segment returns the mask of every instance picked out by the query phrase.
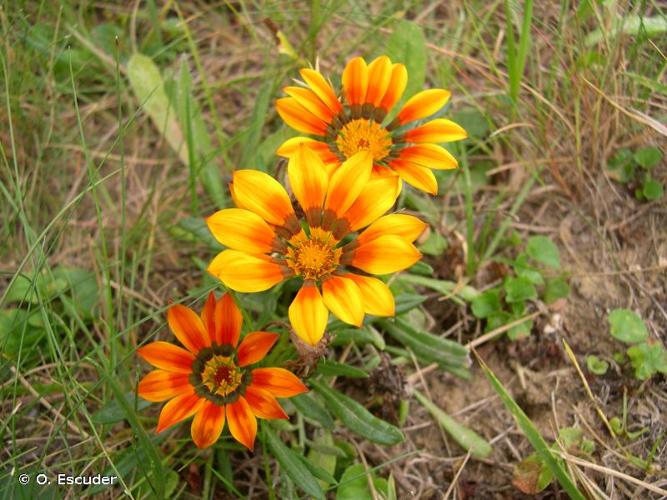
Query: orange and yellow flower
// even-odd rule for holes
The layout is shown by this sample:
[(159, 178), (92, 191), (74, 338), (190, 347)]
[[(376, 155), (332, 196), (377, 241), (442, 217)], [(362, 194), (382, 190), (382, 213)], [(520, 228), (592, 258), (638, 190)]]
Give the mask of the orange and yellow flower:
[(393, 316), (394, 300), (387, 284), (369, 274), (382, 275), (400, 271), (414, 264), (422, 256), (412, 242), (424, 231), (425, 223), (411, 215), (396, 213), (382, 216), (395, 203), (400, 191), (400, 179), (395, 176), (382, 176), (371, 178), (372, 156), (368, 151), (362, 151), (345, 160), (330, 177), (320, 157), (307, 147), (299, 146), (288, 162), (288, 177), (291, 188), (301, 207), (303, 215), (297, 215), (288, 194), (279, 182), (263, 172), (252, 170), (236, 170), (230, 189), (237, 208), (220, 210), (207, 219), (208, 227), (217, 240), (228, 248), (217, 255), (207, 269), (228, 287), (239, 292), (261, 292), (291, 277), (300, 277), (304, 283), (288, 310), (289, 319), (297, 335), (310, 345), (316, 345), (324, 335), (329, 311), (346, 323), (361, 326), (365, 313), (381, 316)]
[(192, 440), (200, 448), (208, 447), (218, 440), (226, 421), (232, 436), (249, 449), (253, 449), (257, 428), (256, 418), (269, 419), (284, 419), (288, 417), (276, 399), (292, 397), (308, 390), (294, 374), (283, 368), (250, 368), (263, 359), (279, 337), (276, 333), (259, 331), (248, 333), (239, 344), (243, 317), (231, 296), (227, 293), (218, 301), (211, 292), (200, 316), (186, 306), (176, 305), (169, 308), (167, 318), (171, 330), (185, 348), (163, 341), (152, 342), (138, 349), (138, 354), (157, 369), (147, 374), (139, 383), (138, 394), (147, 401), (156, 402), (168, 401), (161, 410), (157, 427), (158, 433), (177, 423), (194, 415), (191, 427)]
[(338, 97), (333, 88), (318, 70), (303, 68), (300, 73), (305, 85), (285, 87), (284, 92), (289, 95), (276, 101), (277, 111), (286, 123), (298, 131), (316, 136), (316, 138), (300, 137), (289, 139), (278, 150), (278, 154), (288, 158), (295, 153), (298, 144), (305, 143), (320, 156), (331, 172), (359, 151), (367, 151), (372, 155), (375, 174), (393, 172), (418, 189), (433, 194), (437, 193), (437, 181), (431, 169), (449, 169), (458, 167), (457, 160), (444, 148), (438, 144), (464, 139), (468, 135), (462, 127), (450, 120), (438, 118), (419, 124), (420, 120), (427, 118), (439, 111), (448, 101), (451, 92), (441, 89), (424, 90), (409, 98), (392, 120), (388, 119), (406, 87), (408, 75), (404, 65), (392, 62), (387, 56), (380, 56), (367, 65), (364, 59), (357, 57), (349, 61), (342, 75), (342, 100)]

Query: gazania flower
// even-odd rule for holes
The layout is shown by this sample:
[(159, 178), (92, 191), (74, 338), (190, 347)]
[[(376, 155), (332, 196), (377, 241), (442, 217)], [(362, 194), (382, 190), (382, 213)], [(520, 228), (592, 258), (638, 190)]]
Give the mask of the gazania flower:
[(349, 61), (342, 75), (342, 101), (319, 71), (311, 69), (301, 69), (304, 86), (289, 86), (283, 90), (290, 96), (276, 100), (277, 111), (286, 123), (298, 131), (312, 135), (316, 138), (296, 137), (287, 141), (277, 150), (280, 156), (291, 157), (299, 143), (305, 143), (319, 155), (331, 172), (362, 149), (372, 154), (375, 174), (380, 174), (392, 171), (416, 188), (432, 194), (437, 194), (437, 182), (431, 169), (449, 169), (457, 167), (457, 160), (445, 149), (437, 144), (465, 139), (468, 135), (461, 126), (447, 119), (437, 118), (420, 124), (419, 121), (432, 115), (442, 108), (450, 98), (450, 92), (440, 89), (432, 89), (421, 91), (409, 99), (392, 119), (388, 119), (406, 87), (408, 76), (405, 66), (391, 61), (387, 56), (380, 56), (368, 65), (360, 56)]
[(289, 319), (297, 335), (310, 345), (316, 345), (323, 336), (330, 311), (344, 322), (360, 326), (366, 313), (381, 316), (394, 315), (394, 298), (384, 282), (367, 274), (380, 275), (397, 272), (414, 264), (422, 256), (412, 243), (424, 230), (425, 224), (417, 218), (406, 214), (392, 214), (381, 217), (394, 203), (400, 191), (400, 180), (395, 176), (371, 178), (372, 158), (369, 152), (363, 151), (345, 160), (330, 178), (320, 157), (304, 146), (296, 149), (288, 164), (288, 176), (292, 190), (302, 209), (303, 216), (297, 215), (287, 193), (280, 183), (268, 175), (257, 170), (236, 170), (230, 188), (237, 208), (220, 210), (207, 219), (208, 227), (219, 242), (228, 247), (214, 258), (207, 269), (228, 287), (239, 292), (257, 292), (265, 290), (288, 278), (297, 277), (303, 280), (303, 285), (289, 308)]
[(139, 383), (138, 393), (143, 399), (153, 402), (168, 401), (161, 411), (157, 427), (158, 433), (177, 423), (194, 415), (191, 427), (192, 440), (200, 448), (208, 447), (218, 440), (226, 420), (232, 436), (249, 449), (253, 448), (257, 427), (256, 418), (271, 419), (284, 419), (288, 417), (276, 399), (295, 396), (308, 390), (293, 373), (281, 368), (250, 368), (262, 360), (278, 338), (279, 334), (261, 331), (248, 333), (239, 344), (243, 316), (229, 293), (217, 301), (211, 292), (200, 316), (186, 306), (176, 305), (169, 308), (167, 318), (171, 330), (185, 348), (164, 341), (156, 341), (138, 349), (138, 354), (157, 369), (147, 374)]

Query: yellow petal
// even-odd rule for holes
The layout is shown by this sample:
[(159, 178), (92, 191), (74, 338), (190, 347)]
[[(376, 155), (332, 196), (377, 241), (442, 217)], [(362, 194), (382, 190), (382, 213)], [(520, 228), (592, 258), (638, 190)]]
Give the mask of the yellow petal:
[(441, 146), (434, 144), (426, 143), (413, 146), (409, 146), (404, 148), (399, 151), (399, 159), (402, 160), (412, 162), (427, 168), (439, 170), (457, 168), (458, 162), (451, 153)]
[(401, 124), (427, 117), (435, 113), (445, 105), (450, 96), (450, 92), (442, 89), (427, 89), (416, 94), (407, 101), (397, 116), (397, 118)]
[(304, 284), (290, 306), (288, 312), (290, 322), (296, 333), (303, 341), (313, 346), (317, 344), (324, 334), (328, 318), (328, 311), (324, 304), (318, 288), (314, 285), (310, 284)]
[(328, 124), (331, 123), (334, 114), (319, 98), (312, 90), (301, 87), (289, 86), (283, 89), (287, 94), (296, 100), (296, 101), (313, 115)]
[(272, 251), (276, 236), (272, 228), (258, 215), (248, 210), (236, 208), (230, 208), (217, 211), (205, 220), (209, 228), (215, 238), (222, 244), (232, 249), (239, 250), (250, 253), (267, 253)]
[(368, 85), (368, 68), (364, 60), (360, 57), (356, 57), (349, 61), (344, 70), (342, 77), (342, 83), (344, 94), (348, 104), (363, 104), (365, 99)]
[(361, 291), (363, 304), (364, 312), (370, 314), (377, 316), (393, 316), (395, 313), (395, 303), (393, 295), (388, 286), (382, 281), (377, 278), (350, 273), (343, 276), (354, 281)]
[(467, 132), (459, 125), (452, 121), (445, 119), (435, 119), (424, 124), (409, 131), (405, 134), (405, 138), (408, 142), (419, 143), (441, 143), (461, 140), (467, 138)]
[[(325, 200), (327, 190), (328, 178), (324, 164), (319, 156), (302, 143), (298, 148), (296, 153), (289, 159), (288, 168), (288, 175), (291, 187), (294, 194), (305, 213), (311, 226), (314, 222), (319, 222), (319, 216)], [(312, 220), (315, 215), (318, 220)]]
[(369, 152), (364, 150), (357, 153), (346, 161), (335, 171), (330, 180), (324, 208), (332, 210), (339, 217), (343, 214), (350, 208), (364, 188), (370, 177), (372, 169), (372, 156)]
[(360, 246), (382, 236), (389, 235), (398, 236), (410, 243), (417, 239), (428, 225), (416, 217), (406, 214), (394, 213), (379, 218), (360, 234), (356, 241)]
[(365, 102), (378, 106), (382, 100), (390, 84), (392, 71), (392, 64), (390, 59), (386, 56), (380, 56), (370, 63), (368, 67), (369, 74), (368, 83), (368, 87)]
[(350, 226), (350, 231), (355, 231), (368, 225), (390, 209), (395, 202), (399, 195), (401, 190), (401, 179), (396, 175), (389, 175), (387, 176), (372, 176), (363, 189), (353, 204), (344, 215)]
[(407, 85), (408, 75), (406, 67), (402, 64), (394, 64), (392, 67), (392, 71), (389, 85), (381, 101), (380, 106), (388, 112), (392, 109), (395, 104), (400, 100)]
[(390, 162), (389, 166), (404, 180), (414, 187), (420, 190), (428, 193), (432, 195), (436, 195), (438, 191), (438, 186), (437, 181), (433, 173), (430, 169), (412, 162), (398, 159)]
[(323, 282), (322, 287), (323, 301), (326, 307), (336, 316), (342, 321), (357, 326), (361, 326), (364, 315), (362, 294), (355, 282), (349, 279), (337, 276), (333, 276)]
[(300, 71), (300, 73), (303, 79), (317, 96), (321, 99), (334, 114), (336, 114), (342, 111), (342, 106), (337, 97), (334, 91), (322, 75), (318, 71), (311, 69), (305, 68)]
[(208, 272), (222, 281), (227, 287), (240, 292), (257, 292), (266, 290), (283, 280), (286, 276), (281, 267), (266, 256), (258, 255), (251, 255), (237, 250), (225, 250), (217, 255), (208, 266)]
[(419, 260), (421, 256), (420, 252), (410, 243), (399, 236), (393, 235), (384, 235), (360, 246), (354, 250), (352, 258), (352, 265), (368, 273), (381, 275), (400, 271), (409, 267)]
[(325, 135), (327, 127), (327, 123), (320, 118), (314, 115), (300, 104), (295, 98), (288, 97), (276, 100), (276, 109), (283, 120), (291, 127), (302, 132), (318, 135)]
[(288, 194), (278, 181), (267, 174), (256, 170), (238, 170), (234, 172), (232, 186), (235, 201), (238, 207), (246, 209), (258, 215), (271, 224), (281, 226), (294, 212)]
[(305, 137), (295, 137), (287, 140), (277, 149), (276, 154), (285, 158), (289, 158), (295, 154), (300, 146), (303, 145), (307, 147), (319, 156), (325, 165), (334, 164), (337, 166), (341, 163), (340, 159), (334, 154), (326, 143)]

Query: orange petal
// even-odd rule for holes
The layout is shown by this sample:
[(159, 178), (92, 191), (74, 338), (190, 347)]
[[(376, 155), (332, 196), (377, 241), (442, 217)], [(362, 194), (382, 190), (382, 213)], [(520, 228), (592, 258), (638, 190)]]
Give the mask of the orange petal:
[(233, 298), (229, 293), (225, 293), (216, 303), (215, 314), (215, 320), (216, 342), (221, 345), (229, 344), (235, 347), (238, 343), (243, 321), (242, 313), (236, 304)]
[(408, 161), (432, 169), (452, 169), (457, 167), (458, 163), (451, 153), (441, 146), (434, 144), (426, 143), (413, 146), (409, 146), (404, 148), (399, 151), (399, 159), (403, 161)]
[(380, 56), (370, 63), (368, 67), (369, 76), (368, 79), (368, 87), (365, 99), (365, 103), (370, 103), (375, 106), (379, 106), (387, 90), (391, 81), (392, 69), (392, 64), (390, 59), (386, 56)]
[(245, 336), (238, 348), (237, 354), (238, 358), (239, 366), (242, 367), (259, 362), (263, 359), (279, 338), (279, 334), (270, 332), (256, 331), (258, 332), (252, 332)]
[(162, 370), (154, 370), (143, 377), (138, 386), (138, 395), (147, 401), (158, 402), (173, 398), (181, 394), (194, 392), (194, 388), (189, 382), (189, 375), (185, 373), (179, 373), (169, 372)]
[(304, 81), (321, 100), (335, 115), (342, 111), (342, 106), (332, 88), (322, 75), (322, 74), (317, 71), (312, 69), (305, 68), (300, 70), (300, 74)]
[(191, 435), (195, 445), (199, 448), (205, 448), (210, 446), (216, 442), (219, 438), (223, 429), (225, 421), (225, 407), (206, 401), (196, 414), (191, 425)]
[(247, 388), (244, 396), (255, 416), (264, 419), (287, 419), (288, 417), (283, 409), (273, 395), (271, 395), (268, 391), (258, 388), (251, 384)]
[(281, 117), (287, 125), (299, 131), (315, 135), (326, 135), (327, 123), (318, 117), (314, 115), (300, 104), (297, 100), (291, 97), (276, 100), (276, 109)]
[(276, 235), (273, 230), (262, 217), (246, 209), (230, 208), (217, 211), (206, 219), (207, 226), (217, 241), (229, 248), (250, 253), (268, 253), (272, 251), (276, 239)]
[(368, 273), (381, 275), (400, 271), (409, 267), (419, 260), (421, 256), (420, 252), (409, 242), (399, 236), (391, 235), (384, 235), (360, 246), (353, 251), (352, 265)]
[(299, 145), (296, 153), (289, 159), (288, 168), (288, 175), (291, 187), (299, 203), (308, 217), (308, 221), (312, 224), (312, 211), (320, 212), (323, 206), (327, 191), (328, 179), (324, 164), (318, 155), (305, 145)]
[(427, 117), (435, 113), (445, 105), (451, 95), (450, 92), (442, 89), (427, 89), (416, 94), (407, 101), (397, 116), (397, 118), (401, 124)]
[(195, 354), (203, 348), (211, 345), (211, 340), (201, 319), (193, 310), (180, 304), (176, 304), (168, 308), (167, 318), (170, 329), (182, 344), (190, 351)]
[(159, 433), (177, 423), (188, 418), (197, 412), (207, 400), (199, 397), (197, 394), (192, 393), (190, 394), (183, 394), (176, 397), (167, 402), (161, 411), (158, 422), (156, 432)]
[(259, 368), (252, 370), (251, 375), (252, 381), (250, 385), (263, 390), (267, 391), (275, 397), (284, 398), (295, 396), (308, 391), (308, 389), (299, 379), (296, 375), (285, 369), (272, 367), (273, 368)]
[(311, 114), (328, 124), (330, 124), (334, 114), (319, 98), (312, 90), (306, 88), (294, 86), (288, 86), (282, 90), (294, 99)]
[(377, 316), (393, 316), (395, 313), (395, 303), (393, 295), (388, 286), (382, 281), (374, 277), (362, 276), (354, 273), (344, 274), (344, 277), (355, 282), (361, 292), (364, 312), (370, 314)]
[(238, 400), (234, 403), (226, 405), (226, 412), (227, 420), (230, 432), (236, 440), (252, 451), (257, 430), (257, 423), (256, 418), (250, 406), (243, 396), (239, 396)]
[(344, 93), (347, 103), (351, 105), (364, 103), (368, 85), (368, 68), (364, 60), (360, 57), (356, 57), (349, 61), (344, 70), (342, 77), (342, 84)]
[(395, 104), (400, 100), (407, 85), (408, 75), (406, 67), (402, 64), (393, 64), (389, 85), (381, 101), (380, 106), (388, 112), (392, 109)]
[(213, 291), (211, 291), (203, 308), (201, 314), (202, 321), (212, 341), (216, 339), (215, 316), (216, 297)]
[(400, 237), (408, 242), (413, 242), (421, 235), (428, 225), (418, 218), (410, 215), (398, 213), (394, 213), (382, 217), (378, 219), (359, 235), (356, 242), (361, 245), (385, 235), (394, 235)]
[(236, 291), (249, 293), (267, 290), (285, 278), (280, 266), (264, 255), (252, 255), (234, 250), (225, 250), (217, 255), (209, 265), (208, 272), (218, 278), (229, 288)]
[(353, 204), (344, 215), (344, 217), (350, 225), (351, 231), (355, 231), (368, 225), (390, 209), (400, 194), (402, 182), (398, 176), (394, 174), (389, 176), (372, 176), (363, 189)]
[(409, 131), (405, 135), (406, 142), (423, 143), (441, 143), (461, 140), (467, 138), (467, 132), (459, 125), (452, 121), (445, 119), (435, 119), (424, 124)]
[(350, 208), (362, 191), (371, 176), (372, 164), (372, 155), (367, 151), (360, 151), (346, 161), (335, 171), (330, 180), (327, 195), (324, 206), (325, 210), (330, 209), (339, 217), (343, 214)]
[(294, 214), (294, 211), (287, 193), (280, 183), (266, 173), (255, 170), (238, 170), (234, 172), (232, 185), (233, 187), (234, 199), (238, 207), (250, 210), (271, 224), (280, 226), (284, 224), (285, 220)]
[(360, 327), (363, 321), (364, 315), (362, 294), (355, 282), (346, 278), (337, 276), (334, 276), (325, 280), (322, 285), (323, 301), (326, 307), (336, 316), (342, 321)]
[(438, 185), (434, 174), (430, 169), (412, 162), (397, 159), (390, 162), (389, 166), (404, 180), (417, 189), (428, 193), (432, 195), (436, 195), (438, 191)]
[(317, 286), (309, 284), (304, 284), (297, 294), (288, 311), (290, 322), (296, 333), (303, 341), (313, 346), (317, 344), (324, 334), (328, 318), (328, 311), (324, 304)]
[(157, 341), (148, 344), (138, 349), (137, 352), (142, 358), (155, 367), (176, 373), (190, 373), (192, 370), (192, 364), (195, 358), (193, 354), (186, 350), (171, 343), (161, 341)]
[(334, 154), (326, 143), (309, 138), (299, 136), (287, 140), (277, 149), (276, 154), (285, 158), (289, 158), (295, 154), (300, 145), (304, 145), (317, 154), (324, 163), (326, 167), (331, 164), (338, 166), (341, 162), (339, 158)]

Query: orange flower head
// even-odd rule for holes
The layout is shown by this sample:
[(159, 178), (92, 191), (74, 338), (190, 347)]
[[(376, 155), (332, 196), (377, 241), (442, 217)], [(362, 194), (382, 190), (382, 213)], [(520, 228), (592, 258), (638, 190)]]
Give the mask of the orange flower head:
[(279, 337), (276, 333), (258, 331), (249, 333), (239, 342), (242, 324), (242, 314), (228, 293), (218, 300), (211, 293), (200, 316), (186, 306), (176, 305), (169, 308), (167, 318), (171, 330), (185, 348), (162, 341), (153, 342), (138, 349), (138, 354), (157, 369), (147, 374), (139, 383), (138, 394), (144, 399), (154, 402), (168, 401), (161, 411), (157, 428), (160, 432), (194, 415), (191, 430), (192, 439), (199, 448), (206, 448), (217, 441), (227, 420), (231, 435), (248, 449), (253, 449), (257, 428), (257, 418), (269, 419), (288, 418), (276, 398), (292, 397), (308, 390), (292, 372), (279, 368), (250, 368), (263, 359)]
[(216, 239), (228, 248), (216, 256), (207, 269), (228, 287), (239, 292), (257, 292), (265, 290), (284, 280), (294, 277), (300, 278), (304, 283), (289, 308), (289, 318), (296, 334), (308, 344), (315, 345), (321, 340), (327, 325), (329, 311), (346, 323), (360, 326), (366, 313), (381, 316), (393, 316), (394, 300), (391, 292), (383, 281), (372, 276), (398, 272), (413, 264), (422, 256), (413, 244), (426, 225), (414, 216), (396, 213), (383, 216), (395, 202), (401, 190), (400, 179), (394, 175), (372, 175), (373, 161), (372, 152), (361, 150), (343, 162), (330, 177), (320, 156), (304, 145), (299, 145), (289, 159), (288, 176), (291, 189), (302, 210), (298, 216), (287, 192), (275, 179), (264, 173), (252, 170), (236, 170), (230, 189), (237, 208), (220, 210), (207, 219), (208, 227)]
[(458, 167), (456, 159), (439, 144), (464, 139), (468, 135), (460, 125), (443, 118), (437, 118), (423, 123), (419, 122), (438, 112), (448, 101), (451, 93), (442, 89), (428, 89), (413, 95), (396, 113), (395, 106), (400, 101), (407, 84), (408, 74), (404, 65), (392, 62), (387, 56), (380, 56), (368, 64), (360, 57), (354, 58), (347, 63), (342, 76), (342, 90), (340, 98), (320, 72), (312, 69), (301, 69), (302, 86), (288, 86), (283, 90), (289, 96), (276, 101), (277, 111), (286, 123), (295, 129), (316, 137), (298, 137), (287, 140), (278, 150), (278, 154), (288, 158), (295, 154), (298, 144), (304, 144), (320, 156), (330, 174), (344, 162), (361, 151), (368, 151), (373, 159), (374, 175), (384, 175), (388, 172), (398, 176), (418, 189), (433, 194), (437, 194), (437, 182), (431, 169), (449, 169)]

